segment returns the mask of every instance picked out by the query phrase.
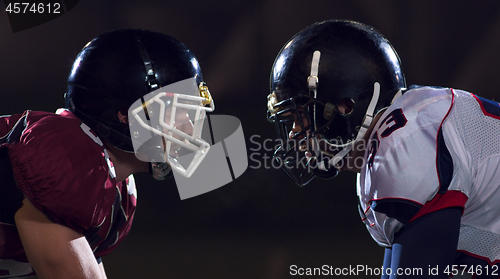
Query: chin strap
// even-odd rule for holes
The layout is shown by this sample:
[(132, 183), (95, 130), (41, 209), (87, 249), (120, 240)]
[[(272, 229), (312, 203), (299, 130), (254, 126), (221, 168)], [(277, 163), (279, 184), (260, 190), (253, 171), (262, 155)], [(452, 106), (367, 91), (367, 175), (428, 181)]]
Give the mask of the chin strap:
[[(318, 75), (319, 69), (319, 64), (321, 55), (321, 51), (315, 50), (317, 51), (314, 51), (312, 60), (311, 65), (311, 69), (310, 74), (307, 79), (309, 91), (313, 93), (313, 98), (316, 99), (317, 95), (317, 88), (319, 81)], [(314, 116), (313, 122), (315, 126), (315, 130), (317, 128), (316, 125), (316, 105), (314, 105), (313, 110), (313, 118)]]
[[(372, 97), (366, 112), (362, 123), (355, 140), (338, 147), (343, 147), (343, 149), (326, 162), (324, 161), (318, 162), (318, 168), (324, 171), (328, 171), (328, 166), (335, 166), (351, 151), (354, 144), (360, 140), (363, 139), (366, 133), (373, 122), (375, 109), (380, 96), (380, 84), (375, 81)], [(315, 99), (317, 96), (317, 88), (319, 81), (318, 76), (321, 53), (319, 50), (314, 51), (311, 63), (311, 69), (310, 74), (307, 79), (308, 88), (313, 94)], [(317, 157), (321, 151), (315, 136), (313, 142), (315, 152)], [(396, 93), (396, 94), (391, 102), (391, 104), (398, 98), (402, 96), (402, 89)], [(314, 105), (313, 120), (315, 126), (316, 124), (316, 105)]]
[[(375, 81), (373, 95), (364, 117), (363, 122), (355, 140), (351, 142), (346, 144), (343, 149), (339, 152), (331, 159), (327, 163), (332, 166), (337, 165), (351, 150), (355, 142), (361, 140), (365, 135), (368, 129), (372, 123), (374, 116), (374, 112), (380, 96), (380, 84)], [(315, 95), (312, 97), (316, 98), (317, 92), (317, 86), (319, 82), (318, 76), (321, 53), (320, 51), (316, 50), (313, 54), (311, 65), (311, 69), (310, 74), (307, 80), (309, 90)], [(325, 166), (325, 161), (318, 162), (318, 167), (320, 170), (327, 171), (327, 166)], [(315, 152), (317, 156), (320, 151), (318, 142), (315, 137), (314, 142), (316, 151)], [(316, 106), (314, 106), (314, 123), (316, 126)]]
[[(372, 98), (365, 114), (362, 124), (358, 133), (354, 141), (352, 141), (339, 152), (331, 159), (327, 162), (331, 166), (335, 166), (351, 151), (354, 144), (363, 138), (371, 125), (373, 121), (374, 117), (374, 112), (380, 96), (380, 85), (377, 81), (374, 84), (374, 89), (373, 93)], [(321, 162), (318, 164), (318, 168), (326, 171), (327, 169), (324, 162)]]
[(321, 53), (321, 52), (317, 50), (315, 51), (314, 51), (312, 60), (311, 64), (311, 68), (310, 75), (307, 80), (308, 84), (308, 88), (311, 90), (316, 90), (318, 82), (319, 82), (318, 76), (319, 68), (319, 64)]

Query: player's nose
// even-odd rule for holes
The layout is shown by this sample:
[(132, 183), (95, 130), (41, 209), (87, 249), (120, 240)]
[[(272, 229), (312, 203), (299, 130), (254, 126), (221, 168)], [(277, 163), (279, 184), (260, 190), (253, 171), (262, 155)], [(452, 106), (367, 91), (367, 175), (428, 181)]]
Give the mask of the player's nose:
[[(295, 137), (295, 135), (302, 131), (303, 127), (307, 127), (307, 121), (304, 116), (300, 117), (299, 118), (298, 114), (295, 114), (294, 117), (294, 123), (293, 123), (291, 131), (289, 133), (289, 138), (291, 139)], [(302, 118), (302, 122), (301, 120)]]
[(191, 136), (193, 135), (194, 127), (194, 126), (190, 119), (188, 114), (187, 113), (183, 113), (179, 115), (178, 114), (176, 121), (174, 125), (175, 128)]

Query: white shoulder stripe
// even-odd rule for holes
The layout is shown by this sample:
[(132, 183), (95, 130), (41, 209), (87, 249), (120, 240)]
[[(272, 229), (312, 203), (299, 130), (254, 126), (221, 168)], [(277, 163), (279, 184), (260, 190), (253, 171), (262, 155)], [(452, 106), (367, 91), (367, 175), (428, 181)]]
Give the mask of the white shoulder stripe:
[(130, 175), (128, 178), (128, 182), (127, 186), (128, 194), (131, 195), (133, 195), (137, 200), (137, 191), (135, 181), (135, 179), (133, 175)]
[(92, 140), (101, 146), (103, 146), (103, 144), (101, 140), (90, 131), (90, 127), (83, 123), (80, 126), (84, 133), (88, 135)]

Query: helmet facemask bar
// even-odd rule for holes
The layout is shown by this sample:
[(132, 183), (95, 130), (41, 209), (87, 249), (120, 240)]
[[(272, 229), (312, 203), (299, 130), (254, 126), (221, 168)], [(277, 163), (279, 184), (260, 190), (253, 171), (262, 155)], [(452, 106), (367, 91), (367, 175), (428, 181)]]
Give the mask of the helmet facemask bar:
[[(364, 116), (362, 122), (356, 135), (353, 140), (349, 141), (346, 143), (340, 145), (331, 143), (331, 141), (325, 142), (331, 147), (337, 148), (341, 148), (329, 161), (324, 163), (333, 166), (338, 167), (338, 165), (351, 150), (356, 143), (363, 139), (365, 135), (372, 123), (374, 119), (375, 115), (375, 109), (379, 99), (380, 95), (380, 84), (376, 81), (373, 86), (374, 87), (372, 97)], [(321, 169), (324, 166), (320, 166)]]
[[(300, 186), (304, 186), (308, 183), (316, 176), (327, 179), (335, 177), (338, 173), (337, 163), (344, 158), (352, 146), (352, 142), (338, 144), (330, 139), (324, 137), (322, 131), (326, 129), (332, 125), (332, 121), (339, 112), (337, 107), (330, 103), (323, 103), (317, 99), (317, 91), (319, 80), (318, 76), (321, 52), (315, 50), (312, 57), (310, 74), (307, 79), (307, 83), (309, 91), (309, 96), (301, 95), (291, 98), (287, 102), (276, 103), (276, 94), (271, 94), (268, 98), (268, 108), (275, 121), (278, 134), (284, 144), (276, 150), (273, 158), (285, 167), (281, 167), (287, 175), (296, 184)], [(302, 129), (291, 137), (287, 136), (286, 124), (291, 120), (285, 121), (282, 116), (288, 114), (295, 115)], [(317, 114), (321, 112), (323, 114), (329, 114), (326, 123), (319, 126), (318, 121), (318, 117), (325, 117)], [(292, 108), (284, 109), (279, 109), (287, 103), (291, 103)], [(299, 101), (305, 98), (309, 98), (307, 102)], [(294, 154), (291, 158), (296, 157), (290, 161), (290, 154)], [(296, 143), (291, 146), (290, 141)], [(307, 123), (304, 123), (304, 119), (307, 119)]]
[(202, 83), (194, 92), (191, 83), (195, 83), (193, 78), (173, 84), (177, 87), (181, 86), (189, 90), (182, 93), (171, 93), (169, 86), (153, 91), (134, 103), (129, 110), (130, 130), (136, 156), (140, 160), (157, 163), (168, 163), (174, 170), (186, 177), (190, 177), (199, 165), (210, 149), (210, 145), (201, 138), (202, 129), (206, 113), (214, 111), (214, 103), (206, 86)]
[[(323, 160), (331, 158), (322, 153), (317, 156), (315, 151), (319, 149), (319, 141), (315, 138), (314, 119), (313, 115), (316, 101), (309, 96), (302, 95), (303, 96), (293, 97), (276, 105), (282, 108), (270, 116), (269, 119), (275, 123), (277, 133), (281, 142), (281, 144), (274, 153), (273, 159), (276, 163), (294, 183), (300, 186), (305, 186), (316, 176), (324, 176), (324, 172), (317, 167)], [(300, 125), (300, 130), (295, 127), (296, 133), (292, 130), (296, 124)]]
[[(272, 67), (270, 83), (271, 92), (276, 91), (274, 99), (281, 101), (306, 95), (313, 99), (312, 109), (308, 110), (312, 124), (307, 135), (309, 139), (308, 146), (318, 165), (312, 172), (330, 172), (330, 170), (349, 169), (358, 170), (357, 166), (351, 167), (351, 164), (358, 160), (349, 157), (350, 150), (359, 146), (359, 152), (363, 148), (362, 141), (372, 124), (375, 116), (389, 106), (394, 93), (405, 87), (405, 81), (398, 55), (385, 37), (369, 26), (357, 22), (342, 20), (332, 20), (316, 23), (300, 31), (285, 44), (278, 54)], [(283, 109), (276, 101), (270, 112), (276, 114)], [(362, 154), (356, 151), (355, 156)], [(298, 122), (294, 127), (298, 129)]]

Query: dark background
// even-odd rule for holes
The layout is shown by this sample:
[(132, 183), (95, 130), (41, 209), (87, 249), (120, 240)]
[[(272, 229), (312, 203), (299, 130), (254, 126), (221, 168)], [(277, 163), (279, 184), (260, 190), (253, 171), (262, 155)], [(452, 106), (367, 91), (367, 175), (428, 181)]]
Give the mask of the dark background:
[(290, 278), (290, 265), (313, 268), (328, 265), (337, 268), (361, 265), (376, 269), (382, 265), (383, 249), (377, 246), (359, 220), (354, 173), (345, 173), (330, 181), (318, 181), (300, 189), (291, 184), (280, 170), (263, 167), (270, 162), (272, 142), (257, 151), (259, 143), (274, 137), (274, 126), (266, 121), (266, 100), (270, 70), (276, 55), (284, 43), (299, 30), (315, 22), (327, 19), (353, 19), (372, 25), (387, 37), (399, 52), (409, 84), (449, 86), (470, 91), (487, 98), (499, 100), (496, 83), (499, 78), (497, 69), (500, 61), (500, 1), (333, 1), (263, 0), (251, 1), (228, 0), (212, 1), (190, 0), (179, 1), (81, 0), (70, 12), (45, 24), (22, 31), (13, 33), (5, 11), (0, 11), (0, 114), (20, 113), (26, 109), (52, 111), (62, 106), (66, 79), (75, 56), (90, 39), (105, 31), (121, 28), (144, 28), (168, 34), (184, 42), (198, 57), (207, 83), (216, 102), (216, 113), (234, 115), (242, 121), (250, 158), (248, 170), (234, 182), (204, 195), (181, 201), (173, 181), (158, 183), (147, 175), (137, 175), (139, 202), (134, 226), (127, 240), (103, 261), (109, 278)]

